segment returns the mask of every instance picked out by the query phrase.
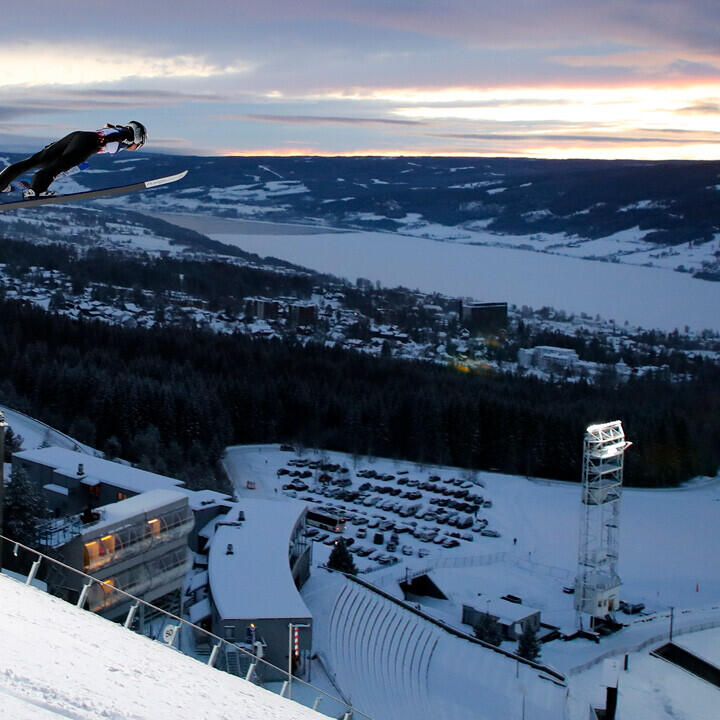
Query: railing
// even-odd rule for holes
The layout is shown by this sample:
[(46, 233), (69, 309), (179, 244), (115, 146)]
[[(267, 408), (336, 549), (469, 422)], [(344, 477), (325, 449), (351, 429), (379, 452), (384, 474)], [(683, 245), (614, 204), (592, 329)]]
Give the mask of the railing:
[[(193, 645), (196, 638), (203, 638), (211, 649), (207, 664), (214, 668), (221, 655), (235, 654), (245, 658), (248, 662), (244, 680), (258, 682), (267, 670), (272, 670), (276, 676), (285, 676), (279, 695), (292, 700), (291, 689), (303, 688), (305, 697), (314, 698), (312, 709), (322, 713), (321, 704), (322, 700), (330, 701), (345, 710), (337, 717), (346, 720), (357, 717), (372, 720), (370, 716), (353, 707), (350, 703), (325, 691), (320, 688), (257, 656), (240, 645), (220, 637), (191, 622), (160, 608), (106, 582), (95, 578), (30, 547), (0, 534), (0, 550), (9, 548), (16, 559), (27, 552), (32, 563), (25, 584), (30, 585), (35, 581), (42, 562), (70, 572), (83, 579), (82, 588), (75, 606), (85, 609), (91, 592), (96, 596), (101, 595), (107, 599), (105, 607), (120, 601), (131, 604), (123, 626), (130, 631), (136, 626), (138, 632), (186, 654), (179, 641), (182, 629), (190, 629)], [(166, 617), (172, 624), (166, 624), (161, 637), (156, 637), (152, 627), (145, 627), (138, 623), (138, 611), (142, 614), (146, 609), (155, 617)], [(112, 594), (118, 594), (121, 599), (110, 601)]]

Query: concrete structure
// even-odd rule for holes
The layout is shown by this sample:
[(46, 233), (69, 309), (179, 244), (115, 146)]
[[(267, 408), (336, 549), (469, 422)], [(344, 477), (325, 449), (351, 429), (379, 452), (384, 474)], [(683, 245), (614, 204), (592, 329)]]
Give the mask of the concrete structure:
[[(304, 534), (306, 509), (302, 505), (285, 500), (246, 500), (232, 508), (228, 514), (214, 520), (200, 533), (208, 537), (208, 572), (210, 600), (195, 614), (209, 616), (213, 633), (255, 651), (254, 643), (261, 643), (265, 660), (281, 668), (288, 668), (288, 623), (312, 625), (312, 616), (298, 591), (310, 575), (311, 546)], [(300, 630), (299, 640), (301, 657), (309, 653), (312, 642), (312, 628)], [(265, 667), (263, 680), (281, 679), (279, 673), (276, 678)]]
[(536, 720), (567, 720), (567, 687), (564, 676), (546, 665), (525, 660), (514, 654), (487, 644), (459, 631), (406, 602), (358, 578), (349, 579), (334, 573), (314, 596), (315, 610), (328, 619), (317, 630), (316, 650), (338, 683), (353, 701), (373, 718), (432, 718), (436, 720), (497, 720), (501, 718), (532, 718)]
[(625, 440), (624, 432), (620, 420), (588, 427), (584, 439), (583, 468), (581, 503), (582, 512), (578, 559), (578, 569), (575, 584), (574, 606), (578, 614), (578, 623), (582, 626), (582, 615), (589, 615), (591, 627), (608, 615), (613, 618), (619, 606), (621, 581), (617, 571), (619, 547), (619, 516), (623, 471), (623, 454), (631, 444)]
[[(113, 592), (111, 588), (118, 588), (152, 603), (165, 597), (166, 603), (179, 608), (179, 595), (185, 576), (192, 564), (187, 538), (195, 522), (186, 495), (178, 491), (165, 489), (150, 491), (91, 511), (54, 521), (46, 530), (43, 545), (59, 560), (69, 566), (104, 581), (105, 585), (93, 584), (87, 598), (88, 609), (113, 619), (120, 618), (127, 612), (129, 604), (120, 593)], [(74, 602), (80, 594), (84, 582), (83, 577), (52, 565), (46, 579), (49, 592)], [(175, 596), (171, 603), (167, 601), (168, 596)]]

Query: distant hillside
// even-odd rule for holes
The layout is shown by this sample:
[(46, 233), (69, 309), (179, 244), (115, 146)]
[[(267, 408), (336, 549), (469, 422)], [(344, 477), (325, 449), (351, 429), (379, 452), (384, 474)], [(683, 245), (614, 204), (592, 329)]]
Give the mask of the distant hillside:
[[(128, 183), (189, 169), (186, 179), (168, 188), (111, 201), (113, 206), (184, 211), (224, 216), (398, 232), (444, 240), (486, 244), (504, 244), (555, 253), (640, 264), (658, 264), (688, 271), (707, 279), (720, 279), (720, 162), (666, 162), (453, 158), (189, 157), (145, 154), (129, 159), (93, 158), (91, 171), (73, 176), (73, 180), (89, 188)], [(201, 237), (186, 232), (182, 242), (198, 247)], [(658, 262), (659, 257), (675, 256), (680, 245), (691, 251), (673, 260)], [(611, 243), (597, 244), (600, 238), (611, 239)]]

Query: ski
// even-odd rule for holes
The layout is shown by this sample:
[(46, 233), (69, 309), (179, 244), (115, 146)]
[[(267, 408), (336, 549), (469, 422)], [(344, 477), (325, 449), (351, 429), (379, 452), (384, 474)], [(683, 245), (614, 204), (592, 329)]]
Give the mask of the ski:
[(44, 205), (71, 202), (82, 200), (114, 196), (157, 187), (176, 182), (185, 177), (188, 171), (186, 170), (177, 174), (122, 186), (42, 197), (38, 197), (9, 202), (0, 203), (0, 211), (23, 208), (29, 208)]

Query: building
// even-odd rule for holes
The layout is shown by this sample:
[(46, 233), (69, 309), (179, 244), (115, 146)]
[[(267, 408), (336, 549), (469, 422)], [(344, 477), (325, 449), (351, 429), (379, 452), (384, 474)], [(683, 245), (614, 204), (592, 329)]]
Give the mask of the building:
[(281, 303), (275, 300), (264, 298), (249, 298), (246, 303), (246, 312), (251, 316), (259, 319), (268, 320), (274, 320), (278, 318), (281, 307)]
[(105, 506), (153, 489), (179, 489), (183, 484), (179, 480), (135, 468), (131, 466), (102, 459), (88, 454), (57, 447), (48, 447), (14, 453), (12, 459), (13, 469), (22, 469), (32, 481), (43, 488), (45, 499), (51, 511), (58, 517), (77, 514), (87, 509)]
[(526, 349), (522, 348), (518, 350), (518, 364), (522, 367), (527, 368), (534, 367), (547, 373), (557, 372), (561, 372), (574, 369), (579, 363), (579, 357), (576, 351), (572, 349), (549, 346), (535, 346), (537, 347)]
[[(149, 602), (165, 599), (160, 603), (179, 611), (179, 596), (184, 578), (191, 566), (191, 550), (197, 550), (198, 529), (230, 507), (232, 501), (224, 494), (209, 490), (193, 491), (185, 489), (179, 480), (56, 446), (14, 453), (13, 468), (23, 470), (30, 480), (43, 488), (45, 500), (54, 517), (39, 529), (39, 541), (50, 553), (71, 567), (108, 582)], [(101, 586), (93, 586), (88, 598), (89, 607), (109, 617), (118, 617), (126, 611), (126, 604), (120, 603), (118, 595), (103, 596)], [(78, 576), (69, 572), (65, 574), (52, 573), (46, 580), (52, 592), (69, 599), (75, 598), (82, 583)]]
[[(130, 603), (122, 594), (113, 592), (112, 588), (117, 588), (149, 602), (179, 609), (180, 592), (184, 579), (192, 564), (191, 554), (188, 545), (188, 536), (194, 525), (194, 517), (186, 495), (175, 490), (154, 490), (80, 514), (54, 520), (44, 528), (41, 540), (43, 547), (64, 564), (104, 581), (104, 585), (93, 583), (87, 596), (88, 609), (111, 619), (118, 619), (127, 613)], [(47, 571), (48, 592), (73, 602), (77, 601), (85, 581), (82, 576), (70, 571), (63, 571), (54, 565)]]
[(540, 632), (541, 622), (541, 611), (506, 599), (491, 599), (479, 604), (478, 608), (463, 604), (462, 609), (462, 622), (476, 628), (487, 618), (496, 624), (504, 640), (516, 641), (526, 629), (530, 628), (535, 633)]
[(460, 308), (460, 317), (462, 325), (474, 332), (485, 332), (494, 333), (504, 329), (507, 325), (507, 303), (489, 303), (461, 301)]
[(291, 323), (295, 325), (311, 325), (315, 323), (317, 314), (317, 306), (312, 303), (303, 303), (297, 302), (289, 305), (289, 318)]
[[(275, 499), (246, 500), (232, 508), (227, 514), (212, 521), (200, 534), (207, 538), (209, 601), (193, 611), (197, 620), (208, 618), (213, 632), (227, 640), (255, 651), (255, 643), (262, 644), (264, 659), (281, 668), (288, 668), (288, 623), (310, 626), (299, 631), (300, 657), (293, 660), (293, 665), (309, 654), (312, 643), (312, 616), (298, 591), (310, 575), (311, 544), (305, 536), (305, 506)], [(266, 667), (263, 680), (280, 679), (270, 677)]]

